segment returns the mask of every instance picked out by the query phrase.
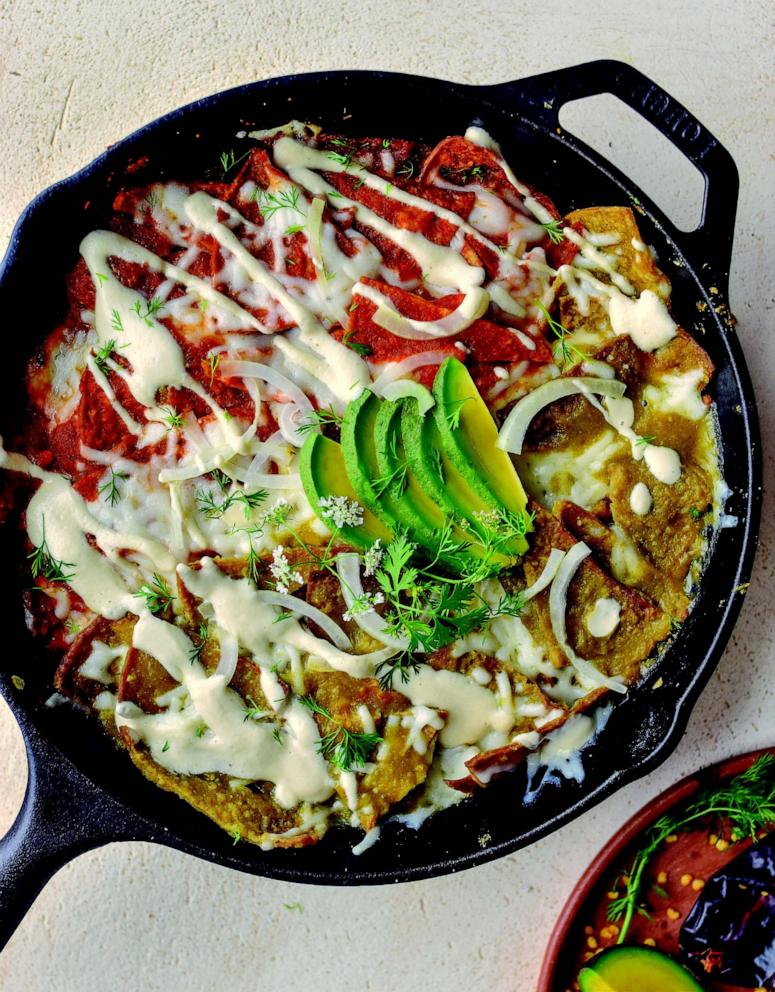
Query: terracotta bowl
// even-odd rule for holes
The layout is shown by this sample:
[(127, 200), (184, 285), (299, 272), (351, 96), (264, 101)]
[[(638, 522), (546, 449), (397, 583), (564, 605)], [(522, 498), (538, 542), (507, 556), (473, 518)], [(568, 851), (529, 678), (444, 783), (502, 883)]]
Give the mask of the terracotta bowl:
[[(741, 773), (761, 754), (775, 749), (767, 749), (729, 758), (676, 783), (635, 814), (605, 845), (578, 881), (558, 919), (547, 947), (537, 986), (537, 992), (568, 992), (574, 988), (574, 979), (580, 968), (598, 949), (615, 944), (617, 930), (606, 921), (606, 910), (621, 871), (627, 866), (642, 835), (656, 820), (706, 785)], [(633, 921), (626, 943), (650, 943), (667, 953), (677, 954), (679, 933), (684, 917), (693, 904), (704, 881), (726, 864), (744, 848), (745, 842), (728, 845), (722, 837), (714, 839), (705, 828), (678, 835), (675, 841), (665, 845), (650, 864), (649, 879), (659, 877), (659, 896), (649, 892), (651, 920), (638, 915)], [(735, 992), (737, 987), (716, 983), (708, 985), (712, 992)]]

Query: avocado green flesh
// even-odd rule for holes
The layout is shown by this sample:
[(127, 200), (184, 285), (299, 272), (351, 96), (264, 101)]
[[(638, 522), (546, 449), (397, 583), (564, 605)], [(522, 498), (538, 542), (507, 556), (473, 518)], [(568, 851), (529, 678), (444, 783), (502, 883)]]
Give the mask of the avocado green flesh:
[[(376, 430), (376, 445), (381, 477), (386, 478), (397, 473), (391, 506), (413, 539), (433, 553), (437, 551), (439, 533), (456, 514), (452, 512), (446, 513), (436, 500), (424, 489), (410, 463), (406, 452), (402, 430), (403, 412), (406, 407), (410, 407), (417, 412), (419, 408), (416, 399), (408, 398), (384, 404), (377, 421)], [(453, 538), (461, 544), (468, 544), (469, 538), (463, 530), (453, 525)], [(481, 556), (481, 551), (474, 545), (468, 549), (475, 556)]]
[(581, 992), (703, 992), (702, 988), (688, 971), (675, 961), (659, 952), (648, 947), (628, 947), (622, 946), (605, 951), (592, 960), (579, 974), (578, 979)]
[[(465, 366), (456, 358), (448, 358), (442, 364), (434, 380), (433, 391), (436, 402), (434, 413), (444, 451), (465, 478), (484, 500), (491, 499), (511, 512), (520, 513), (525, 510), (527, 503), (526, 494), (509, 455), (496, 446), (498, 432), (494, 421)], [(458, 426), (444, 413), (459, 411)]]
[[(404, 449), (411, 469), (416, 475), (419, 485), (442, 510), (447, 518), (467, 520), (473, 530), (483, 538), (487, 538), (488, 530), (476, 514), (487, 513), (498, 506), (494, 501), (485, 502), (468, 484), (467, 480), (447, 456), (441, 445), (435, 420), (430, 414), (422, 418), (417, 412), (416, 404), (405, 404), (402, 414), (401, 425)], [(495, 555), (492, 559), (505, 565), (511, 560), (504, 555)], [(476, 544), (472, 544), (469, 549), (471, 554), (482, 555)], [(438, 452), (439, 457), (437, 462), (433, 452)]]
[[(316, 434), (308, 437), (300, 452), (300, 476), (306, 497), (315, 513), (328, 528), (332, 522), (321, 515), (320, 500), (333, 496), (343, 496), (360, 502), (357, 495), (348, 478), (341, 446), (323, 435)], [(392, 538), (392, 532), (365, 506), (363, 524), (357, 527), (345, 526), (339, 529), (343, 539), (356, 547), (367, 548), (377, 539), (386, 542)]]
[(381, 480), (394, 479), (392, 483), (386, 485), (380, 498), (387, 501), (391, 511), (402, 525), (407, 528), (413, 540), (432, 550), (435, 546), (434, 533), (444, 527), (448, 519), (436, 503), (419, 484), (415, 474), (407, 462), (400, 430), (402, 401), (384, 402), (375, 423), (375, 444), (379, 476)]
[(398, 519), (391, 512), (387, 501), (383, 499), (373, 484), (380, 476), (375, 443), (375, 425), (382, 406), (382, 400), (367, 389), (358, 398), (350, 403), (346, 409), (341, 428), (341, 445), (345, 469), (359, 502), (392, 531)]

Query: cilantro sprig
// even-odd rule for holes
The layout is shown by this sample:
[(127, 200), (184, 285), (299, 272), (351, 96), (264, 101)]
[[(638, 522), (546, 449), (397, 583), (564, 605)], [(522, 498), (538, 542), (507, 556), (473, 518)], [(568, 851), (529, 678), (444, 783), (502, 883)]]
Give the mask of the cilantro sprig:
[(296, 429), (298, 434), (303, 434), (318, 430), (329, 425), (337, 427), (341, 427), (343, 417), (334, 411), (332, 406), (311, 411), (306, 415), (301, 423)]
[(124, 472), (117, 472), (111, 466), (110, 471), (110, 476), (104, 484), (99, 487), (98, 493), (104, 496), (105, 500), (114, 507), (121, 497), (121, 494), (118, 485), (118, 480), (125, 480), (129, 479), (129, 474)]
[(375, 572), (376, 581), (385, 598), (386, 633), (406, 643), (405, 651), (381, 665), (380, 685), (390, 688), (397, 674), (404, 683), (419, 663), (418, 655), (429, 653), (444, 647), (480, 628), (498, 616), (519, 616), (524, 606), (521, 595), (504, 593), (494, 606), (484, 598), (479, 585), (502, 567), (495, 557), (507, 543), (526, 531), (529, 525), (529, 514), (524, 514), (524, 519), (510, 519), (504, 515), (498, 532), (487, 530), (479, 540), (484, 553), (479, 558), (470, 554), (470, 546), (462, 543), (455, 537), (453, 523), (448, 523), (439, 534), (435, 555), (425, 563), (418, 547), (405, 532), (399, 532), (386, 544), (379, 568)]
[(194, 644), (189, 654), (189, 660), (192, 664), (195, 662), (201, 662), (202, 656), (206, 645), (210, 637), (210, 630), (207, 622), (200, 623), (197, 633), (198, 643)]
[(132, 307), (133, 312), (144, 321), (147, 326), (152, 327), (154, 324), (153, 317), (163, 308), (164, 304), (163, 300), (155, 295), (152, 299), (143, 301), (136, 300)]
[(558, 218), (541, 225), (545, 230), (549, 238), (551, 243), (556, 245), (562, 242), (564, 239), (563, 220)]
[(95, 364), (102, 374), (106, 376), (110, 373), (110, 367), (108, 361), (113, 353), (118, 347), (116, 339), (111, 338), (96, 350), (94, 354), (94, 360)]
[[(256, 187), (250, 197), (257, 205), (261, 216), (266, 220), (271, 219), (279, 210), (289, 209), (302, 214), (299, 204), (300, 192), (298, 187), (293, 186), (286, 190), (281, 190), (278, 194)], [(294, 226), (299, 230), (303, 229), (303, 225)]]
[(344, 333), (342, 339), (342, 343), (348, 348), (352, 350), (361, 357), (368, 357), (374, 352), (370, 345), (352, 340), (355, 331), (351, 330)]

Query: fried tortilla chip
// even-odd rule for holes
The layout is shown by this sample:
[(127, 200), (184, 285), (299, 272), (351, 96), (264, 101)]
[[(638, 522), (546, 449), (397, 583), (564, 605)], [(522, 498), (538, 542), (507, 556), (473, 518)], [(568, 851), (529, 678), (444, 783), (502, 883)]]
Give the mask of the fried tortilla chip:
[[(461, 791), (471, 791), (469, 785), (486, 786), (494, 776), (515, 767), (525, 758), (531, 749), (524, 742), (515, 741), (505, 746), (481, 752), (467, 761), (466, 765), (470, 773), (470, 778), (447, 783)], [(555, 718), (541, 728), (542, 736), (557, 729), (574, 716), (584, 712), (596, 705), (607, 695), (608, 690), (603, 687), (589, 693), (575, 703), (570, 708), (559, 711)]]
[[(363, 733), (372, 722), (376, 733), (382, 738), (357, 785), (345, 783), (340, 773), (336, 789), (342, 800), (358, 817), (365, 831), (371, 829), (387, 811), (426, 779), (439, 731), (443, 723), (443, 713), (438, 719), (422, 720), (419, 724), (408, 699), (399, 692), (381, 689), (376, 679), (355, 679), (342, 672), (310, 672), (305, 679), (305, 684), (317, 702), (331, 714), (335, 722), (319, 715), (315, 716), (322, 737), (341, 727), (352, 733)], [(353, 796), (349, 789), (357, 788), (355, 806), (352, 810)], [(368, 719), (364, 721), (363, 706), (368, 712)]]
[[(684, 619), (688, 612), (689, 600), (683, 588), (683, 579), (659, 568), (642, 555), (628, 536), (619, 528), (610, 526), (593, 513), (567, 500), (557, 500), (553, 507), (553, 512), (568, 531), (591, 548), (600, 564), (619, 581), (637, 589), (659, 604), (665, 612), (677, 619)], [(606, 503), (607, 515), (610, 519), (610, 504)]]
[(135, 616), (126, 616), (118, 620), (110, 620), (100, 616), (80, 632), (59, 664), (54, 677), (55, 688), (64, 695), (80, 703), (91, 706), (99, 694), (107, 690), (114, 690), (119, 681), (132, 638)]
[[(624, 289), (628, 283), (638, 294), (648, 289), (665, 301), (670, 295), (670, 282), (657, 266), (651, 253), (643, 241), (632, 210), (626, 207), (587, 207), (571, 212), (565, 218), (565, 222), (575, 227), (580, 226), (590, 235), (609, 236), (616, 241), (611, 244), (601, 245), (596, 249), (604, 255), (610, 255), (612, 265), (620, 278), (627, 281), (619, 286)], [(598, 299), (592, 298), (584, 306), (563, 286), (559, 294), (559, 308), (560, 322), (568, 331), (573, 333), (574, 343), (585, 344), (599, 344), (613, 336), (606, 310)], [(604, 282), (611, 282), (608, 273), (596, 271), (595, 276)]]
[[(670, 632), (670, 619), (659, 607), (636, 590), (622, 584), (602, 568), (592, 555), (581, 563), (568, 591), (566, 617), (566, 627), (569, 644), (578, 655), (591, 660), (605, 677), (621, 676), (627, 685), (637, 680), (642, 662), (648, 658), (656, 644), (663, 640)], [(541, 575), (552, 548), (567, 550), (577, 542), (555, 517), (536, 506), (535, 534), (531, 547), (523, 562), (525, 584), (532, 584)], [(536, 639), (546, 647), (548, 657), (557, 668), (565, 667), (568, 662), (553, 633), (549, 612), (549, 591), (545, 590), (530, 600), (522, 620)], [(620, 622), (612, 633), (605, 638), (594, 637), (587, 628), (586, 619), (597, 601), (602, 598), (614, 598), (621, 607)]]
[[(176, 794), (230, 833), (252, 843), (261, 844), (271, 841), (277, 847), (305, 846), (319, 839), (316, 831), (303, 831), (304, 811), (302, 806), (287, 810), (279, 806), (271, 796), (272, 783), (256, 783), (244, 784), (219, 773), (200, 775), (177, 775), (153, 760), (143, 742), (134, 740), (128, 728), (122, 727), (120, 734), (133, 762), (144, 776), (164, 790)], [(178, 684), (157, 660), (133, 647), (128, 654), (118, 691), (119, 702), (133, 702), (148, 714), (162, 710), (158, 698), (175, 689)], [(245, 699), (246, 708), (267, 705), (259, 685), (256, 666), (241, 658), (230, 686)], [(203, 663), (211, 670), (218, 653), (210, 646), (207, 660), (203, 651)], [(277, 836), (290, 832), (287, 837)]]

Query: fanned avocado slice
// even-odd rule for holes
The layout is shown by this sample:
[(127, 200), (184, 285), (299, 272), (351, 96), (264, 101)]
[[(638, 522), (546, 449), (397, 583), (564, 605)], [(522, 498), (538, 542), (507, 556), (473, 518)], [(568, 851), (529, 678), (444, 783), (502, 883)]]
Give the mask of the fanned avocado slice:
[[(384, 488), (380, 500), (386, 501), (390, 511), (407, 530), (411, 538), (434, 554), (437, 550), (439, 534), (449, 523), (452, 518), (422, 486), (407, 457), (401, 426), (403, 407), (410, 406), (417, 410), (417, 400), (404, 398), (396, 401), (383, 403), (375, 423), (375, 443), (381, 484)], [(467, 543), (467, 537), (461, 529), (455, 528), (454, 537), (460, 543)], [(476, 553), (476, 549), (472, 546), (471, 553)]]
[(341, 427), (341, 447), (346, 473), (358, 500), (392, 532), (398, 519), (390, 511), (389, 503), (381, 499), (381, 490), (377, 482), (381, 476), (375, 443), (375, 425), (384, 401), (369, 390), (364, 390), (359, 397), (347, 405)]
[[(341, 445), (319, 433), (308, 437), (300, 451), (300, 477), (307, 498), (316, 515), (330, 528), (332, 523), (322, 515), (320, 500), (341, 495), (362, 504), (348, 477)], [(356, 547), (367, 548), (379, 538), (384, 544), (392, 538), (392, 532), (365, 505), (363, 524), (357, 527), (347, 526), (340, 527), (340, 534), (344, 540)]]
[[(527, 505), (526, 494), (509, 455), (496, 446), (498, 435), (497, 427), (465, 366), (457, 358), (451, 357), (442, 362), (434, 381), (433, 390), (436, 405), (432, 413), (444, 454), (483, 502), (495, 508), (499, 506), (515, 514), (523, 514)], [(520, 554), (527, 550), (527, 543), (523, 538), (516, 550)]]
[(407, 461), (400, 432), (400, 420), (402, 401), (387, 401), (382, 404), (374, 426), (374, 443), (377, 461), (380, 499), (410, 533), (411, 539), (429, 549), (433, 549), (433, 532), (445, 526), (448, 518), (432, 499), (419, 487)]
[(578, 979), (581, 992), (703, 992), (702, 987), (686, 969), (669, 957), (651, 948), (621, 946), (604, 951), (580, 971)]
[[(467, 521), (470, 528), (485, 542), (497, 534), (488, 527), (487, 517), (500, 506), (493, 498), (483, 499), (478, 491), (468, 484), (468, 480), (447, 455), (441, 443), (435, 418), (429, 413), (425, 416), (419, 415), (416, 403), (406, 402), (403, 407), (401, 418), (401, 428), (404, 452), (421, 489), (440, 507), (447, 518)], [(528, 546), (523, 539), (514, 543), (514, 554), (522, 554)], [(512, 560), (502, 555), (496, 555), (493, 560), (506, 565)], [(473, 554), (475, 545), (470, 547)]]

